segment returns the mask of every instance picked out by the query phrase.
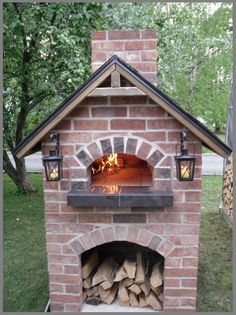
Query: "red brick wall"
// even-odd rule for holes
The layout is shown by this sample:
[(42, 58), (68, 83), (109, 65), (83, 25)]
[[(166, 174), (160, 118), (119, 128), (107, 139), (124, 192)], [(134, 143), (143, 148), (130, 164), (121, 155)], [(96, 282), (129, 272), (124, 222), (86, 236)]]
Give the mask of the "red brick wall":
[(114, 55), (116, 55), (120, 57), (128, 63), (143, 75), (147, 79), (152, 83), (156, 83), (157, 65), (156, 58), (157, 60), (157, 48), (156, 31), (151, 29), (145, 30), (118, 30), (112, 31), (92, 32), (92, 70), (93, 72), (100, 67), (103, 63), (109, 59)]
[[(201, 144), (193, 135), (189, 134), (196, 144), (196, 175), (193, 182), (179, 182), (176, 178), (174, 157), (176, 143), (179, 139), (179, 134), (183, 126), (152, 102), (147, 96), (134, 97), (87, 98), (67, 117), (54, 130), (59, 132), (62, 146), (64, 177), (60, 182), (48, 182), (44, 180), (45, 211), (51, 308), (52, 311), (79, 311), (82, 306), (82, 282), (80, 274), (80, 257), (81, 253), (100, 244), (114, 240), (125, 240), (146, 246), (162, 254), (165, 258), (164, 291), (164, 311), (195, 311), (198, 257), (198, 247), (200, 212), (201, 174)], [(88, 188), (90, 175), (87, 167), (96, 156), (103, 154), (103, 150), (115, 150), (124, 147), (123, 151), (141, 156), (153, 164), (154, 183), (158, 189), (172, 189), (174, 196), (174, 204), (172, 208), (165, 208), (162, 212), (158, 212), (154, 209), (124, 208), (117, 209), (97, 207), (67, 207), (66, 194), (73, 184), (79, 189)], [(46, 138), (43, 147), (43, 154), (47, 154), (52, 144)], [(160, 152), (163, 156), (155, 163), (155, 159), (150, 159), (153, 152)]]

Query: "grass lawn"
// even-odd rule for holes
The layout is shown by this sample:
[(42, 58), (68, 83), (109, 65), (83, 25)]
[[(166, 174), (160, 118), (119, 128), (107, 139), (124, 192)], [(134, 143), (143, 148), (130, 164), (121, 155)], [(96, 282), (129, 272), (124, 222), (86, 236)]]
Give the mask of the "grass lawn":
[(232, 312), (232, 231), (227, 225), (222, 217), (218, 215), (218, 210), (220, 202), (220, 190), (222, 183), (222, 178), (219, 176), (203, 176), (203, 185), (201, 221), (200, 232), (200, 256), (198, 286), (198, 298), (197, 309), (200, 313), (204, 311), (211, 312)]
[(47, 263), (45, 241), (45, 235), (42, 186), (42, 176), (38, 174), (31, 174), (30, 179), (39, 192), (36, 195), (28, 196), (21, 195), (17, 190), (11, 181), (8, 176), (4, 175), (4, 197), (3, 201), (4, 205), (4, 220), (3, 224), (4, 232), (4, 253), (3, 257), (4, 261), (4, 312), (24, 312), (44, 311), (48, 298), (48, 286)]
[[(8, 177), (4, 174), (4, 220), (3, 224), (4, 228), (4, 312), (43, 312), (48, 300), (48, 288), (47, 265), (45, 243), (45, 234), (43, 209), (42, 178), (40, 174), (31, 174), (30, 179), (38, 190), (38, 194), (31, 196), (20, 195)], [(220, 200), (220, 192), (222, 180), (220, 176), (203, 176), (203, 189), (201, 223), (200, 246), (200, 256), (198, 290), (198, 301), (197, 310), (206, 312), (227, 311), (232, 311), (232, 238), (231, 231), (225, 223), (223, 218), (217, 214)]]

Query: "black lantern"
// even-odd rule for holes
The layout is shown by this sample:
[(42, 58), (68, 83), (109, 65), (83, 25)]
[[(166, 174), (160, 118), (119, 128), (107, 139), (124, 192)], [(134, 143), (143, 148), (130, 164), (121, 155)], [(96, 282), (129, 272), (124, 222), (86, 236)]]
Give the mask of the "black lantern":
[[(189, 154), (188, 152), (187, 145), (186, 141), (190, 141), (188, 140), (186, 132), (182, 131), (180, 135), (181, 137), (180, 141), (176, 144), (176, 154), (175, 158), (176, 164), (176, 176), (179, 181), (192, 181), (194, 178), (195, 158), (195, 145), (193, 154)], [(179, 149), (179, 154), (178, 151), (178, 147)], [(192, 143), (194, 142), (190, 140)]]
[(42, 158), (43, 164), (45, 168), (46, 177), (47, 181), (58, 181), (63, 177), (63, 173), (62, 164), (63, 157), (60, 153), (60, 149), (59, 136), (58, 134), (53, 134), (50, 136), (51, 140), (52, 140), (56, 142), (56, 146), (55, 150), (51, 150), (49, 151), (49, 155)]

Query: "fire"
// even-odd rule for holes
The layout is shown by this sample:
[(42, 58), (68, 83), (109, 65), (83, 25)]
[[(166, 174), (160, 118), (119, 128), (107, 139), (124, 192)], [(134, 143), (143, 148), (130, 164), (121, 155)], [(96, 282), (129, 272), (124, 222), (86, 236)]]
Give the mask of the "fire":
[(112, 174), (116, 173), (118, 166), (118, 155), (117, 153), (113, 153), (108, 156), (103, 158), (104, 159), (99, 160), (98, 166), (96, 167), (92, 167), (92, 173), (93, 175), (106, 174)]
[(118, 193), (118, 186), (114, 185), (109, 185), (111, 186), (103, 186), (103, 192), (109, 194), (114, 194)]

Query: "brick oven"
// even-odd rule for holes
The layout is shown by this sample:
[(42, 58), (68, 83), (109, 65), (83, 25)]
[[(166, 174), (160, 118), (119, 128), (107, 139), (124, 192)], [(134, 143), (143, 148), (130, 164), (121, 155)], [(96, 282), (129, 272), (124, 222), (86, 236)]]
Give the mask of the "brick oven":
[[(128, 297), (118, 303), (125, 306), (150, 307), (160, 311), (194, 311), (196, 307), (196, 299), (198, 264), (201, 185), (202, 143), (223, 157), (229, 156), (230, 149), (204, 126), (156, 87), (156, 34), (154, 30), (130, 30), (126, 31), (108, 31), (92, 33), (92, 65), (93, 73), (87, 81), (59, 105), (57, 109), (29, 134), (16, 149), (15, 154), (21, 157), (41, 148), (44, 156), (54, 147), (51, 134), (59, 135), (61, 153), (63, 157), (63, 178), (58, 181), (47, 181), (45, 175), (43, 180), (44, 190), (46, 235), (48, 263), (50, 302), (50, 311), (74, 312), (83, 310), (87, 298), (94, 296), (96, 302), (104, 292), (106, 296), (97, 307), (107, 302), (106, 288), (110, 288), (116, 283), (114, 298), (117, 302), (122, 294)], [(175, 163), (176, 145), (183, 130), (188, 132), (188, 136), (194, 143), (188, 143), (190, 147), (194, 145), (196, 158), (194, 181), (177, 181)], [(114, 269), (118, 271), (123, 267), (124, 274), (119, 282), (113, 282), (109, 287)], [(136, 268), (136, 275), (130, 276), (124, 266), (125, 262)], [(93, 278), (101, 266), (107, 264), (108, 268), (101, 271), (97, 281)], [(150, 288), (151, 276), (154, 280), (159, 277), (160, 283), (156, 286), (152, 283)], [(138, 284), (138, 292), (130, 290), (131, 284)], [(145, 279), (137, 280), (143, 271)], [(87, 291), (96, 285), (96, 290)], [(147, 280), (146, 290), (143, 283)]]

